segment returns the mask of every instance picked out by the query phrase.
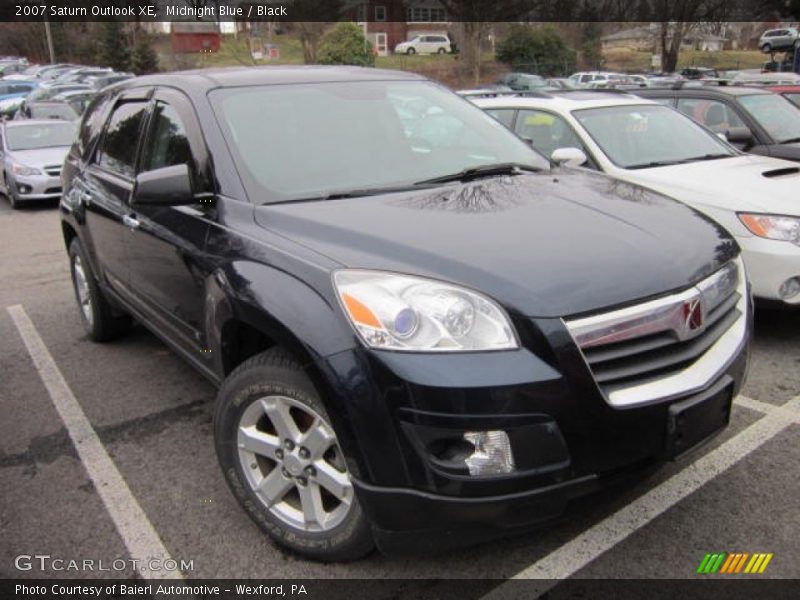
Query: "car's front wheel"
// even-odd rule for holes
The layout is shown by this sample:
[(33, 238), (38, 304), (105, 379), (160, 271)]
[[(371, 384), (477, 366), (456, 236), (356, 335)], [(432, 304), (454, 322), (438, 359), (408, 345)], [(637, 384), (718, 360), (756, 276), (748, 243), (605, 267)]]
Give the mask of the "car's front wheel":
[(80, 242), (77, 237), (70, 242), (69, 249), (70, 269), (76, 298), (80, 311), (81, 321), (88, 336), (92, 341), (101, 342), (109, 341), (117, 337), (126, 331), (130, 325), (130, 317), (126, 315), (115, 314), (114, 310), (102, 292), (94, 277)]
[(11, 184), (8, 180), (6, 175), (4, 173), (3, 178), (3, 182), (6, 196), (12, 209), (16, 209), (19, 208), (19, 203), (16, 197), (15, 191)]
[(441, 55), (446, 54), (447, 51), (446, 48), (442, 47), (440, 47), (437, 52), (437, 53)]
[(235, 496), (254, 521), (278, 543), (298, 553), (314, 559), (343, 561), (361, 558), (372, 550), (374, 545), (369, 525), (355, 495), (345, 460), (325, 409), (314, 387), (296, 360), (284, 350), (276, 348), (248, 359), (227, 378), (219, 392), (214, 419), (215, 445), (224, 475)]

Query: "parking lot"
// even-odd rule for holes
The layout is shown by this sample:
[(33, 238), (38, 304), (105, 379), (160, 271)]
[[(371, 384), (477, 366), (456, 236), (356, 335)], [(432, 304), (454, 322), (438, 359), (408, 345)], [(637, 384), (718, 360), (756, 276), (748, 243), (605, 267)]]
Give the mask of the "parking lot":
[[(762, 552), (775, 554), (761, 578), (800, 578), (800, 514), (797, 510), (800, 484), (800, 313), (758, 312), (748, 382), (734, 409), (730, 426), (705, 446), (628, 489), (613, 491), (580, 507), (570, 519), (532, 533), (439, 556), (385, 557), (376, 553), (354, 564), (323, 564), (300, 559), (277, 548), (244, 513), (230, 493), (217, 466), (210, 425), (215, 389), (142, 327), (118, 342), (97, 346), (84, 337), (70, 283), (57, 210), (51, 205), (12, 211), (4, 198), (0, 198), (0, 337), (3, 341), (0, 392), (0, 488), (4, 491), (0, 503), (0, 577), (131, 577), (134, 570), (92, 573), (15, 568), (15, 556), (45, 554), (66, 559), (147, 559), (130, 553), (158, 538), (172, 558), (193, 563), (185, 578), (356, 578), (379, 579), (451, 578), (692, 578), (706, 552)], [(97, 436), (129, 491), (116, 490), (141, 511), (111, 514), (88, 469), (84, 452), (79, 458), (53, 395), (68, 388)], [(50, 382), (42, 357), (53, 360), (66, 385)], [(41, 337), (47, 352), (34, 363), (30, 351), (32, 335)], [(131, 533), (151, 531), (157, 536), (131, 540)], [(19, 329), (27, 316), (34, 329)]]

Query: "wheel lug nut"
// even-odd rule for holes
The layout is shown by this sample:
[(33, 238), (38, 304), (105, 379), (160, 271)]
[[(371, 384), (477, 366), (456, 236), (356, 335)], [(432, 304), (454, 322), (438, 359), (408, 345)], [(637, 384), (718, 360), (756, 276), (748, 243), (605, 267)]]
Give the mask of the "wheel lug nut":
[(308, 459), (310, 455), (310, 453), (308, 449), (302, 446), (299, 450), (299, 456), (304, 459)]
[(252, 469), (256, 469), (257, 467), (257, 463), (253, 462), (255, 463), (251, 463), (250, 466)]
[(297, 478), (297, 481), (299, 485), (304, 486), (308, 483), (307, 482), (306, 478), (301, 476)]
[(295, 445), (293, 441), (289, 439), (284, 440), (284, 448), (290, 451), (293, 450), (293, 449)]
[(309, 477), (312, 477), (316, 475), (316, 470), (313, 466), (309, 466), (304, 469), (305, 474)]
[(279, 449), (278, 448), (275, 452), (275, 457), (280, 460), (282, 460), (284, 456), (283, 450)]
[(290, 479), (291, 477), (291, 476), (288, 470), (284, 468), (281, 470), (282, 474), (285, 478)]

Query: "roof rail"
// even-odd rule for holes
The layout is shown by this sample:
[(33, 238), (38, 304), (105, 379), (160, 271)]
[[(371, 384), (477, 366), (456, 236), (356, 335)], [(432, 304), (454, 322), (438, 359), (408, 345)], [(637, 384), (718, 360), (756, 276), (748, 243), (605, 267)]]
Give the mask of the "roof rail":
[(466, 98), (487, 97), (515, 96), (522, 97), (552, 98), (552, 92), (557, 91), (554, 90), (546, 92), (528, 91), (520, 91), (488, 90), (461, 90), (455, 92), (459, 95)]
[(628, 95), (632, 94), (634, 89), (642, 89), (641, 86), (636, 86), (631, 88), (613, 87), (615, 88), (586, 88), (564, 89), (555, 90), (551, 93), (561, 94), (582, 93), (607, 93)]

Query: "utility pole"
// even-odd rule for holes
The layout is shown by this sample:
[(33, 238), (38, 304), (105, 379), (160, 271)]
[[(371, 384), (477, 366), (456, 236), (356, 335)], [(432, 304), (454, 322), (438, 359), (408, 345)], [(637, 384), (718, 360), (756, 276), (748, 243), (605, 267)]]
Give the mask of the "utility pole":
[(45, 24), (46, 35), (48, 47), (50, 58), (50, 64), (55, 64), (55, 55), (53, 42), (51, 29), (49, 21), (45, 18), (44, 22)]

